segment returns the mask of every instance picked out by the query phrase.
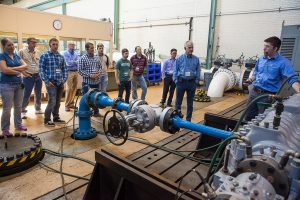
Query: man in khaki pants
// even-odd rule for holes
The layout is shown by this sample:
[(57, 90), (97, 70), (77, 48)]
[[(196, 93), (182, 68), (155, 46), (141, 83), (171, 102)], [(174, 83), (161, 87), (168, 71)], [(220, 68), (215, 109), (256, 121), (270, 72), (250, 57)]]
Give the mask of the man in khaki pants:
[(75, 108), (74, 101), (77, 89), (78, 75), (78, 56), (75, 51), (75, 43), (73, 42), (68, 42), (68, 48), (63, 54), (66, 64), (66, 68), (68, 72), (67, 87), (66, 97), (65, 106), (65, 111), (69, 112), (70, 110), (70, 108)]

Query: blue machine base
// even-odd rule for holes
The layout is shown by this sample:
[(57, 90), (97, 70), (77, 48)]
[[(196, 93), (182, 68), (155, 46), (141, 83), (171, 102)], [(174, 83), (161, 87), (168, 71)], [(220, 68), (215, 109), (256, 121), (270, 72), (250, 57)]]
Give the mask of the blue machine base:
[(80, 132), (79, 128), (75, 129), (75, 130), (73, 134), (73, 138), (77, 140), (84, 140), (91, 139), (97, 136), (96, 129), (91, 127), (89, 132)]

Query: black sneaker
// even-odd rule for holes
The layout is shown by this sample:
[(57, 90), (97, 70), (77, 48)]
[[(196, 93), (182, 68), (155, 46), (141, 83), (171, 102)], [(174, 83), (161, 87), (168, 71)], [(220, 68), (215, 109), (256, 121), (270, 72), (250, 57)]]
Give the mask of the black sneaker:
[(53, 122), (56, 123), (67, 123), (63, 120), (59, 119), (54, 119)]
[(46, 121), (48, 122), (44, 122), (45, 127), (46, 126), (53, 127), (56, 125), (51, 121)]

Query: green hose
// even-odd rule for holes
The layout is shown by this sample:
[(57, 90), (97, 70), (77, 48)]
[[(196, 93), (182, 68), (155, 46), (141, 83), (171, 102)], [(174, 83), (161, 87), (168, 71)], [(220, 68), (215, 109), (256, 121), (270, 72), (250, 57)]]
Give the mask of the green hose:
[(276, 94), (276, 95), (280, 95), (281, 92), (284, 87), (284, 86), (290, 79), (294, 77), (299, 76), (299, 72), (298, 74), (295, 74), (288, 77), (282, 84), (280, 88)]
[(212, 170), (214, 166), (216, 161), (220, 154), (222, 150), (227, 144), (230, 141), (234, 139), (240, 139), (240, 137), (236, 135), (234, 135), (230, 137), (225, 139), (219, 146), (213, 156), (212, 159), (211, 164), (210, 162), (208, 173), (207, 171), (206, 181), (209, 181), (209, 177), (211, 176)]
[(268, 94), (264, 94), (264, 95), (259, 96), (254, 99), (249, 103), (251, 104), (248, 104), (246, 108), (243, 112), (241, 116), (234, 129), (233, 128), (233, 132), (236, 132), (241, 124), (245, 116), (248, 112), (250, 107), (254, 104), (259, 100), (263, 98), (269, 97), (273, 95)]

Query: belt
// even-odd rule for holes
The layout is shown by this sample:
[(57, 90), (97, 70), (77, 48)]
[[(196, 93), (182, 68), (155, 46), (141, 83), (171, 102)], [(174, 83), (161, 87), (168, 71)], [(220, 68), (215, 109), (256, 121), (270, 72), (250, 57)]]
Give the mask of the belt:
[(254, 91), (259, 94), (277, 94), (274, 92), (272, 92), (265, 90), (255, 87), (254, 86), (253, 91)]
[(197, 79), (196, 78), (190, 79), (185, 79), (181, 77), (179, 77), (178, 80), (180, 82), (193, 82)]
[(35, 73), (33, 74), (31, 75), (33, 76), (39, 76), (39, 73)]
[(79, 70), (75, 69), (77, 70), (67, 70), (73, 72), (77, 72)]

